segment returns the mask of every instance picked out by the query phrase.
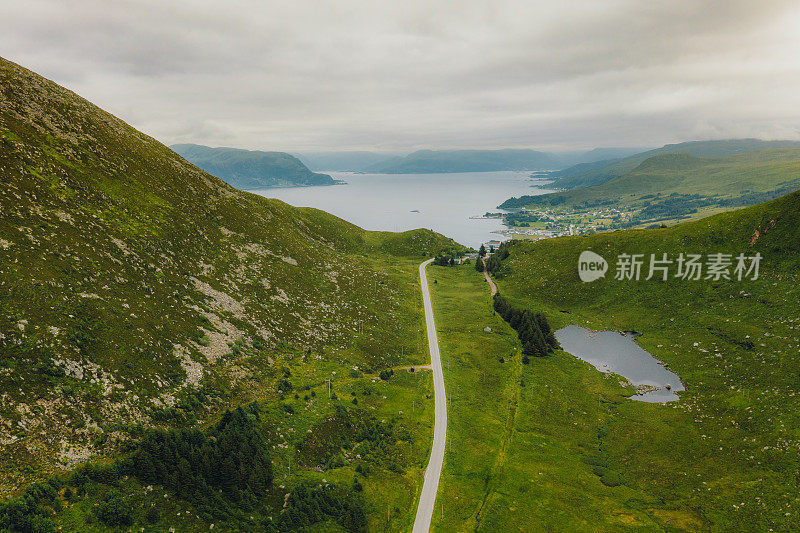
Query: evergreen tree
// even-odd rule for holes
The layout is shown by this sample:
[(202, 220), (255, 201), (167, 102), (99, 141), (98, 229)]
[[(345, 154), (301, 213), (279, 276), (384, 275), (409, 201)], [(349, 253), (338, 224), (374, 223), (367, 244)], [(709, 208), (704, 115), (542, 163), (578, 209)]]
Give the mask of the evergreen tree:
[(544, 315), (527, 309), (522, 310), (514, 307), (501, 295), (498, 293), (494, 295), (493, 306), (494, 310), (517, 332), (525, 357), (542, 357), (560, 347)]
[(182, 498), (194, 503), (200, 509), (213, 515), (230, 516), (231, 504), (247, 508), (253, 506), (272, 484), (273, 474), (268, 445), (256, 426), (258, 416), (256, 403), (244, 409), (240, 407), (233, 411), (226, 411), (217, 425), (204, 432), (197, 430), (151, 430), (146, 433), (132, 457), (121, 466), (122, 472), (138, 477), (142, 482), (151, 484), (158, 483), (172, 489)]
[(484, 263), (480, 256), (476, 260), (475, 265), (475, 269), (479, 272), (484, 272)]
[(479, 251), (479, 257), (483, 258), (484, 257), (486, 256), (487, 252), (485, 247), (484, 244), (481, 244)]

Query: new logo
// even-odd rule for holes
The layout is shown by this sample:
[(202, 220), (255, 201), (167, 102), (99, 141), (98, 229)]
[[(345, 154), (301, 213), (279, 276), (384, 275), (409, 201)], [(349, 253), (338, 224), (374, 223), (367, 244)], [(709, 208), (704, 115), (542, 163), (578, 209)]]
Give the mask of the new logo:
[(608, 269), (608, 263), (603, 257), (591, 251), (582, 251), (579, 257), (578, 266), (578, 273), (582, 282), (591, 282), (605, 276)]

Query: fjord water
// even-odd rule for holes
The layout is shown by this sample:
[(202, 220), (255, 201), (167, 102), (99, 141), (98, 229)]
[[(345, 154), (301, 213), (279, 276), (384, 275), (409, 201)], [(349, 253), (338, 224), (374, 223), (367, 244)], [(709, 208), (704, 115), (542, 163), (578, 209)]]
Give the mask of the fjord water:
[(264, 196), (282, 200), (294, 206), (319, 208), (369, 230), (402, 231), (419, 228), (429, 228), (468, 246), (478, 247), (480, 243), (491, 240), (504, 240), (504, 236), (491, 232), (505, 228), (500, 219), (470, 219), (470, 216), (482, 215), (488, 211), (498, 212), (497, 205), (512, 196), (544, 194), (551, 191), (530, 186), (543, 181), (531, 181), (530, 172), (493, 172), (426, 174), (360, 174), (336, 172), (326, 172), (336, 179), (345, 180), (345, 185), (262, 189), (251, 191)]
[[(589, 363), (602, 372), (611, 372), (621, 375), (635, 385), (653, 385), (661, 388), (639, 395), (633, 396), (632, 399), (649, 402), (665, 402), (679, 399), (674, 391), (685, 390), (679, 376), (663, 367), (658, 360), (635, 343), (633, 335), (610, 331), (594, 331), (574, 325), (570, 325), (555, 332), (556, 337), (565, 351)], [(671, 385), (671, 391), (664, 388), (667, 384)]]

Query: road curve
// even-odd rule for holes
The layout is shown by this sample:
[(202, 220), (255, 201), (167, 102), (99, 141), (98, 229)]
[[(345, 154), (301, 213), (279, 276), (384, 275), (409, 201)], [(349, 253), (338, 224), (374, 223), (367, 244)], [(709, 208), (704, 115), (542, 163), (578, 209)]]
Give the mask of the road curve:
[(447, 415), (445, 389), (439, 349), (425, 267), (434, 260), (430, 259), (422, 263), (419, 268), (420, 283), (423, 300), (434, 384), (435, 404), (434, 436), (428, 466), (426, 470), (413, 529), (413, 533), (426, 533), (430, 530), (430, 526), (435, 504), (443, 462), (446, 439)]

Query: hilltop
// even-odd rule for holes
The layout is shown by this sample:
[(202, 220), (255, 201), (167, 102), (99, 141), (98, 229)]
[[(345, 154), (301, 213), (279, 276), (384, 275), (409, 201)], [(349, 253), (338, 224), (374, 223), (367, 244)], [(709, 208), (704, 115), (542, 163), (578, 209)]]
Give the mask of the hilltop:
[(338, 182), (326, 174), (313, 173), (297, 158), (287, 153), (245, 150), (233, 148), (214, 148), (193, 144), (177, 144), (170, 147), (174, 151), (199, 168), (223, 180), (237, 189), (249, 190), (272, 187), (290, 186), (332, 185)]
[[(428, 230), (391, 233), (366, 231), (331, 215), (243, 192), (190, 164), (168, 148), (64, 88), (6, 60), (0, 59), (0, 273), (0, 429), (0, 493), (14, 494), (33, 481), (75, 468), (95, 456), (106, 457), (104, 464), (135, 445), (145, 428), (213, 428), (207, 431), (228, 431), (216, 422), (225, 410), (255, 401), (244, 420), (259, 419), (258, 432), (271, 449), (272, 469), (289, 486), (319, 477), (344, 481), (349, 495), (354, 459), (328, 461), (337, 453), (309, 440), (313, 431), (339, 439), (343, 454), (359, 442), (356, 431), (378, 415), (387, 418), (399, 436), (359, 463), (374, 473), (363, 485), (396, 503), (399, 509), (411, 508), (418, 478), (402, 474), (420, 468), (416, 456), (398, 449), (414, 445), (424, 448), (430, 440), (425, 378), (399, 376), (383, 386), (371, 385), (382, 368), (425, 362), (416, 266), (423, 257), (462, 246)], [(84, 530), (96, 504), (112, 494), (112, 487), (94, 484), (94, 492), (70, 505), (69, 529)], [(147, 497), (143, 486), (132, 480), (116, 487), (128, 502)], [(195, 504), (170, 500), (172, 520)], [(208, 516), (182, 525), (207, 530), (214, 517)], [(399, 510), (387, 527), (400, 527), (411, 518)], [(372, 496), (365, 496), (367, 518), (372, 521)], [(345, 407), (331, 391), (349, 395)], [(348, 402), (357, 389), (362, 404)], [(83, 491), (85, 476), (71, 490)], [(9, 516), (0, 505), (0, 525)], [(154, 503), (165, 513), (163, 497)], [(405, 405), (414, 397), (416, 411)], [(378, 515), (386, 523), (385, 508)]]
[(595, 203), (611, 200), (628, 202), (646, 195), (693, 194), (734, 198), (761, 193), (774, 193), (773, 198), (760, 198), (755, 200), (765, 201), (790, 192), (787, 188), (800, 188), (800, 148), (751, 151), (723, 157), (699, 157), (686, 154), (660, 154), (647, 158), (629, 172), (598, 185), (535, 196), (527, 196), (505, 202), (503, 207), (520, 207), (526, 205), (549, 205)]

